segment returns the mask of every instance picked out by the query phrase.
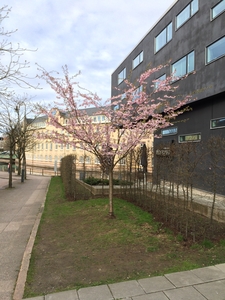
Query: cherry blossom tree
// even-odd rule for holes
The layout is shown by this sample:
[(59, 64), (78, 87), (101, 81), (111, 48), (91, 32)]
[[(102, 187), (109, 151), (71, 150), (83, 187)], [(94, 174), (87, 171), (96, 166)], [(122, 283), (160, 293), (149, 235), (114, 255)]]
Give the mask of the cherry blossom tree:
[[(50, 107), (40, 107), (41, 112), (48, 115), (48, 122), (56, 128), (49, 134), (42, 135), (42, 138), (50, 138), (60, 143), (73, 145), (91, 153), (97, 157), (103, 170), (109, 174), (109, 217), (114, 218), (113, 201), (113, 171), (115, 167), (121, 160), (127, 156), (129, 152), (139, 145), (144, 138), (155, 133), (159, 129), (172, 125), (172, 121), (183, 112), (182, 107), (187, 104), (190, 98), (189, 96), (181, 98), (175, 97), (174, 92), (177, 88), (175, 85), (171, 85), (171, 77), (159, 82), (154, 81), (150, 81), (152, 74), (165, 67), (162, 65), (156, 68), (150, 69), (143, 73), (137, 80), (135, 84), (125, 80), (126, 85), (126, 89), (122, 91), (118, 91), (118, 96), (113, 97), (104, 103), (98, 95), (90, 91), (79, 86), (77, 79), (78, 75), (70, 76), (67, 66), (63, 67), (63, 77), (59, 78), (41, 68), (42, 76), (55, 92), (58, 100)], [(105, 121), (100, 123), (96, 123), (93, 117), (88, 115), (85, 108), (96, 107), (98, 112), (95, 114), (105, 116)], [(51, 113), (55, 107), (64, 112), (67, 117), (67, 122), (63, 123), (60, 114)], [(141, 85), (142, 89), (138, 89)]]

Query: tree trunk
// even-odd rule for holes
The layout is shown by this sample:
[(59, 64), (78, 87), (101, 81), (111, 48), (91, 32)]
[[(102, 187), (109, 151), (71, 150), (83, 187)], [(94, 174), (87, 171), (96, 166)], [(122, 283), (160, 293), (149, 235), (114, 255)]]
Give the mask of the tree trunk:
[(21, 158), (19, 158), (18, 161), (18, 166), (17, 175), (20, 176), (21, 174)]
[(109, 173), (109, 217), (111, 218), (115, 218), (113, 204), (113, 169), (110, 168)]
[(10, 160), (8, 172), (9, 172), (9, 183), (8, 187), (11, 188), (12, 188), (12, 172), (13, 158), (12, 159), (13, 155), (13, 152), (11, 146), (10, 148)]

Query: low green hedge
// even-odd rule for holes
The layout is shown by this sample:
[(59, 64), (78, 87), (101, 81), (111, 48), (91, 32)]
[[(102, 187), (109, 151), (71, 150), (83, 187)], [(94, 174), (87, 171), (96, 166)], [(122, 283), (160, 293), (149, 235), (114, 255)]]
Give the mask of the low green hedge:
[[(109, 181), (108, 179), (104, 179), (96, 178), (92, 176), (89, 177), (84, 180), (84, 182), (90, 185), (109, 185)], [(116, 179), (113, 179), (113, 184), (116, 185), (132, 185), (133, 183), (128, 181)]]

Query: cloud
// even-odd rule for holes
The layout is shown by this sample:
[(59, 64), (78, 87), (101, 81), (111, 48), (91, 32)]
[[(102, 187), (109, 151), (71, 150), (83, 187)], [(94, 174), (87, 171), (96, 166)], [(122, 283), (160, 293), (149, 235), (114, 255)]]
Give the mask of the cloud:
[[(97, 93), (104, 99), (109, 98), (111, 93), (111, 74), (141, 39), (148, 32), (151, 27), (175, 0), (160, 0), (153, 3), (148, 0), (130, 0), (129, 2), (124, 0), (100, 0), (96, 1), (92, 0), (40, 0), (36, 1), (24, 0), (17, 1), (11, 0), (7, 0), (6, 6), (13, 7), (8, 19), (2, 25), (8, 29), (19, 29), (16, 33), (12, 35), (10, 39), (15, 43), (19, 42), (22, 47), (29, 49), (37, 49), (37, 51), (29, 51), (24, 54), (24, 58), (30, 62), (29, 74), (34, 78), (38, 72), (36, 62), (49, 71), (54, 70), (61, 71), (61, 67), (67, 63), (70, 73), (76, 73), (81, 70), (80, 80), (85, 87)], [(42, 81), (41, 83), (43, 90), (39, 91), (38, 90), (30, 91), (32, 95), (37, 95), (37, 99), (48, 101), (54, 101), (54, 94)], [(33, 81), (38, 82), (37, 78)]]

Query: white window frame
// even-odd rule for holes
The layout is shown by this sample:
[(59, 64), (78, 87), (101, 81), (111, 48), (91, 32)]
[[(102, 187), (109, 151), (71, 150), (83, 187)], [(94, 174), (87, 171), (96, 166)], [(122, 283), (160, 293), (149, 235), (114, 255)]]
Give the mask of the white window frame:
[[(219, 59), (224, 56), (225, 56), (225, 36), (222, 37), (209, 45), (206, 48), (206, 64), (209, 64)], [(216, 46), (216, 44), (218, 44), (221, 40), (223, 44), (224, 42), (224, 47), (222, 47), (220, 48), (224, 50), (224, 52), (217, 56), (209, 60), (209, 51), (210, 47)]]
[[(192, 0), (176, 17), (176, 30), (178, 29), (184, 24), (194, 15), (198, 12), (199, 8), (199, 0)], [(184, 15), (187, 10), (188, 15), (189, 16), (185, 17), (183, 21), (178, 25), (178, 18), (182, 16), (183, 13)], [(197, 5), (197, 10), (194, 10), (193, 12), (194, 5)]]
[(143, 90), (143, 86), (141, 85), (138, 87), (137, 87), (133, 93), (133, 97), (132, 101), (136, 101), (140, 96), (140, 94)]
[(126, 68), (124, 68), (118, 75), (118, 85), (123, 82), (126, 78)]
[(154, 90), (157, 90), (159, 86), (161, 81), (165, 81), (166, 79), (166, 75), (164, 72), (164, 74), (157, 78), (155, 82), (154, 83)]
[[(170, 22), (155, 38), (155, 53), (156, 53), (165, 46), (168, 42), (172, 40), (173, 33), (173, 29), (172, 22)], [(159, 43), (162, 36), (164, 37), (165, 35), (165, 41), (163, 43)], [(171, 35), (169, 34), (170, 32), (171, 29)], [(158, 46), (156, 45), (161, 44)]]
[[(220, 15), (225, 11), (225, 0), (222, 0), (213, 7), (211, 9), (210, 14), (211, 20), (213, 20)], [(215, 11), (218, 7), (220, 9), (217, 11)], [(214, 13), (214, 11), (215, 12), (215, 16)]]
[(143, 60), (143, 51), (142, 51), (133, 59), (132, 64), (132, 69), (135, 69)]
[[(186, 55), (182, 57), (182, 58), (175, 62), (171, 65), (171, 73), (172, 73), (174, 78), (173, 81), (179, 80), (179, 79), (188, 74), (193, 72), (195, 69), (195, 52), (194, 50), (192, 51)], [(185, 72), (184, 72), (181, 74), (176, 75), (176, 70), (175, 65), (179, 63), (182, 63), (182, 60), (184, 60), (185, 64), (184, 63), (185, 68)], [(192, 56), (193, 53), (193, 62), (190, 63), (190, 60)], [(190, 65), (192, 65), (193, 63), (193, 68), (190, 69)]]

